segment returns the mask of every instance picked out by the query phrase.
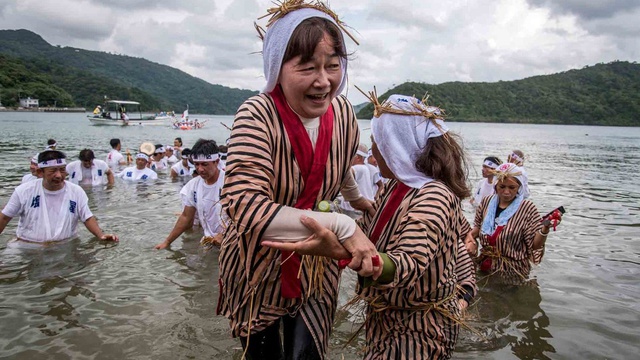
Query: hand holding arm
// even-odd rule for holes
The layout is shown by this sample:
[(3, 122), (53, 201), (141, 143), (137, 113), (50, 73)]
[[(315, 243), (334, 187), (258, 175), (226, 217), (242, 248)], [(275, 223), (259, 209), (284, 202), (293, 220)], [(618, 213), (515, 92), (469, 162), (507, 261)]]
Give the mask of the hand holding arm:
[(305, 216), (300, 216), (300, 222), (314, 233), (304, 240), (296, 242), (264, 241), (260, 244), (283, 251), (296, 252), (303, 255), (312, 255), (329, 257), (335, 259), (340, 259), (349, 258), (351, 255), (338, 240), (337, 236), (328, 229), (324, 227), (313, 218)]

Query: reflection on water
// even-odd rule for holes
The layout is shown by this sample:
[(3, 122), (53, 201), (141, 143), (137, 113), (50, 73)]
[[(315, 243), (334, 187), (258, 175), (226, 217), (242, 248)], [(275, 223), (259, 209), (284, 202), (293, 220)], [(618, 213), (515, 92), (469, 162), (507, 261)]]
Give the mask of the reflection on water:
[(540, 307), (541, 297), (537, 282), (533, 280), (525, 285), (517, 286), (492, 283), (481, 284), (477, 302), (468, 309), (468, 324), (474, 331), (461, 331), (456, 350), (459, 353), (480, 351), (487, 352), (500, 352), (508, 348), (514, 356), (521, 359), (549, 359), (551, 354), (556, 353), (555, 348), (546, 340), (552, 338), (548, 329), (550, 322), (548, 316)]
[[(525, 151), (533, 201), (543, 213), (563, 204), (567, 211), (560, 228), (547, 239), (545, 260), (531, 272), (540, 287), (501, 288), (491, 283), (481, 288), (477, 304), (469, 308), (470, 324), (479, 334), (463, 329), (453, 359), (545, 359), (606, 358), (625, 359), (637, 357), (640, 316), (640, 244), (637, 240), (640, 223), (640, 192), (636, 175), (640, 170), (640, 128), (449, 123), (451, 128), (462, 135), (472, 163), (476, 166), (471, 175), (473, 183), (478, 179), (481, 160), (489, 154), (504, 158), (516, 147)], [(104, 230), (118, 234), (122, 241), (116, 245), (97, 241), (80, 225), (78, 238), (55, 247), (32, 249), (16, 249), (7, 243), (15, 237), (16, 218), (0, 237), (0, 358), (32, 359), (45, 358), (66, 358), (163, 359), (192, 358), (241, 359), (239, 342), (229, 337), (227, 320), (215, 315), (217, 299), (218, 251), (204, 251), (198, 244), (202, 232), (196, 228), (176, 240), (171, 251), (157, 251), (152, 248), (169, 234), (181, 209), (178, 192), (184, 181), (172, 181), (163, 173), (157, 182), (145, 184), (127, 184), (118, 180), (113, 188), (87, 188), (90, 206)], [(47, 138), (55, 138), (68, 156), (74, 158), (82, 148), (91, 147), (99, 159), (107, 155), (109, 138), (120, 137), (124, 148), (134, 149), (144, 141), (169, 144), (179, 135), (187, 147), (203, 136), (223, 143), (230, 133), (219, 122), (232, 123), (231, 117), (201, 116), (210, 120), (202, 131), (177, 131), (160, 127), (109, 128), (89, 126), (82, 114), (0, 113), (6, 131), (0, 139), (0, 202), (5, 203), (28, 169), (30, 157), (43, 148)], [(343, 347), (363, 322), (357, 308), (338, 312), (331, 343), (331, 359), (362, 359), (363, 335)], [(355, 275), (346, 271), (341, 287), (340, 304), (346, 303), (353, 294)], [(369, 142), (369, 124), (362, 121), (362, 141)], [(473, 218), (471, 207), (465, 202), (467, 219)]]

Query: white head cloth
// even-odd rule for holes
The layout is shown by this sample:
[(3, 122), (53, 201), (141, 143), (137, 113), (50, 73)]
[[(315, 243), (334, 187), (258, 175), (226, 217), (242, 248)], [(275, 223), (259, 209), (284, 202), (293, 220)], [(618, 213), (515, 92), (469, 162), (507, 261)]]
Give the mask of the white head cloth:
[(528, 188), (528, 179), (526, 173), (523, 168), (513, 163), (502, 163), (494, 172), (495, 176), (498, 181), (503, 179), (506, 177), (514, 177), (519, 181), (521, 185), (518, 190), (518, 195), (523, 195)]
[(484, 160), (483, 165), (490, 167), (488, 168), (494, 169), (498, 168), (499, 165), (490, 160)]
[[(267, 83), (263, 91), (266, 93), (271, 92), (275, 87), (278, 81), (284, 55), (288, 44), (292, 34), (298, 25), (303, 21), (312, 17), (318, 17), (327, 19), (337, 25), (334, 19), (326, 13), (315, 9), (308, 8), (304, 8), (290, 12), (267, 28), (263, 43), (263, 65), (264, 73)], [(347, 60), (340, 58), (341, 65), (342, 77), (341, 82), (336, 92), (336, 96), (340, 94), (346, 85), (347, 67)], [(343, 39), (343, 50), (346, 54), (346, 46)]]
[(164, 153), (165, 152), (165, 148), (161, 146), (162, 147), (158, 147), (155, 151), (154, 154)]
[(219, 154), (217, 153), (215, 154), (211, 154), (207, 155), (203, 154), (191, 155), (191, 160), (194, 162), (213, 162), (218, 160), (219, 158)]
[(54, 159), (38, 163), (38, 168), (45, 168), (52, 167), (65, 166), (67, 161), (63, 158), (59, 159)]
[[(434, 180), (418, 170), (415, 166), (415, 161), (425, 147), (429, 138), (441, 136), (449, 130), (442, 119), (435, 120), (440, 128), (433, 124), (432, 120), (428, 119), (421, 115), (403, 115), (384, 112), (379, 118), (373, 117), (371, 121), (371, 127), (374, 140), (385, 162), (397, 179), (406, 185), (415, 188), (420, 188), (427, 183)], [(401, 95), (391, 95), (385, 103), (390, 105), (394, 108), (410, 112), (417, 112), (416, 106), (433, 113), (440, 115), (439, 108), (425, 106), (421, 101), (413, 97)]]
[(142, 153), (138, 153), (136, 156), (136, 158), (143, 159), (147, 161), (149, 161), (149, 156), (146, 154)]
[(38, 157), (39, 153), (36, 154), (36, 155), (31, 158), (31, 163), (38, 164)]

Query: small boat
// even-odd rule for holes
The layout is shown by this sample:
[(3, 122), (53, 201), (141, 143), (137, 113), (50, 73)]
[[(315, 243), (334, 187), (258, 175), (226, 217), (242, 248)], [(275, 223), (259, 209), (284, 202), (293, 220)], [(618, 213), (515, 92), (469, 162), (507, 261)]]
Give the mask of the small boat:
[[(92, 125), (123, 126), (165, 126), (172, 123), (175, 118), (167, 114), (143, 116), (140, 110), (140, 103), (135, 101), (115, 100), (109, 100), (104, 102), (104, 106), (99, 113), (87, 115), (89, 120)], [(127, 107), (133, 108), (133, 111), (128, 111)]]
[(187, 108), (182, 115), (181, 120), (177, 120), (173, 122), (173, 128), (177, 130), (192, 130), (199, 129), (203, 128), (208, 119), (201, 122), (199, 122), (197, 118), (193, 121), (189, 120), (189, 109), (187, 104)]

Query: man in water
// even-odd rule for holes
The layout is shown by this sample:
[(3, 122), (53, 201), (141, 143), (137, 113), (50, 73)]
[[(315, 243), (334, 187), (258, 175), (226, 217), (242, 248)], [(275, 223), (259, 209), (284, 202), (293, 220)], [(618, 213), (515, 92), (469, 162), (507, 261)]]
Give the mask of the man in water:
[(21, 185), (32, 180), (36, 180), (42, 176), (38, 176), (38, 172), (37, 171), (38, 167), (38, 163), (37, 158), (38, 158), (38, 154), (35, 155), (35, 156), (31, 158), (30, 165), (30, 173), (24, 175), (21, 181)]
[(120, 153), (121, 149), (121, 144), (120, 139), (114, 138), (109, 141), (112, 149), (108, 154), (106, 158), (106, 163), (110, 168), (115, 169), (119, 166), (123, 165), (127, 165), (131, 164), (131, 158), (129, 153), (127, 151), (127, 156), (126, 161), (124, 156)]
[(182, 160), (178, 162), (171, 167), (170, 177), (173, 179), (180, 177), (192, 176), (194, 171), (195, 171), (195, 167), (189, 162), (189, 157), (192, 151), (188, 148), (182, 149), (182, 156), (183, 154)]
[(163, 144), (155, 144), (155, 151), (151, 158), (151, 162), (150, 166), (151, 170), (156, 171), (166, 170), (168, 167), (167, 159), (165, 157), (165, 150)]
[(128, 181), (148, 180), (152, 180), (157, 179), (157, 174), (152, 170), (147, 167), (149, 160), (149, 155), (142, 153), (138, 153), (136, 156), (136, 166), (127, 167), (123, 171), (116, 175), (116, 176)]
[(69, 175), (69, 181), (77, 185), (85, 185), (100, 186), (105, 184), (110, 185), (114, 185), (114, 175), (106, 162), (96, 159), (92, 150), (88, 149), (83, 149), (79, 154), (79, 160), (71, 162), (66, 166), (66, 171)]
[(224, 171), (219, 169), (219, 149), (214, 140), (199, 139), (191, 150), (191, 157), (199, 176), (189, 181), (182, 189), (180, 193), (184, 205), (183, 210), (172, 231), (163, 242), (155, 246), (156, 249), (165, 249), (186, 230), (192, 227), (196, 212), (204, 231), (204, 236), (201, 240), (202, 244), (219, 246), (224, 228), (222, 217), (221, 207), (219, 203), (220, 195), (224, 182)]
[(38, 154), (38, 174), (42, 176), (42, 179), (31, 181), (17, 187), (0, 215), (0, 234), (4, 231), (6, 226), (13, 217), (20, 216), (17, 231), (17, 241), (43, 244), (65, 240), (77, 236), (77, 226), (78, 220), (82, 221), (87, 229), (95, 236), (102, 240), (118, 241), (118, 237), (114, 234), (104, 234), (100, 228), (88, 205), (88, 199), (83, 189), (71, 182), (65, 181), (66, 173), (66, 162), (64, 153), (54, 150), (49, 150)]

